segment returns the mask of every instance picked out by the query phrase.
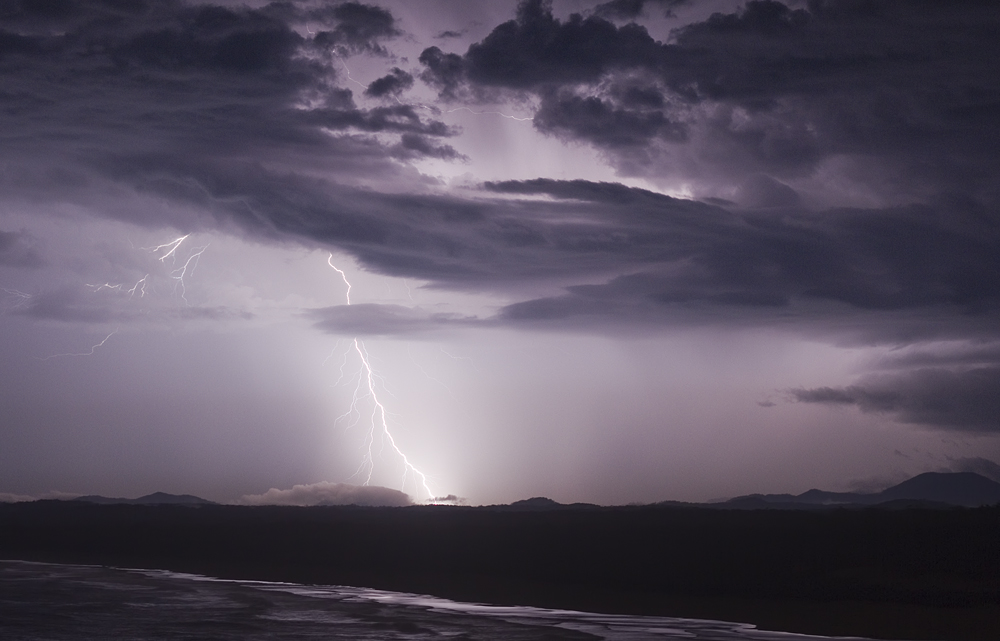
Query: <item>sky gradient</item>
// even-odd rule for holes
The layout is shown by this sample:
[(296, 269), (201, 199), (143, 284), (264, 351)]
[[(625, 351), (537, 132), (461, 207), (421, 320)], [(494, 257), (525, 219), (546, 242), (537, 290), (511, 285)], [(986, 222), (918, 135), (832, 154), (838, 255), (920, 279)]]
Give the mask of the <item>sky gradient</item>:
[(1000, 119), (1000, 14), (990, 2), (613, 0), (609, 2), (222, 2), (114, 0), (18, 0), (0, 11), (0, 497), (187, 493), (226, 502), (403, 501), (451, 495), (476, 505), (537, 496), (605, 504), (722, 498), (755, 492), (875, 490), (928, 470), (1000, 472)]

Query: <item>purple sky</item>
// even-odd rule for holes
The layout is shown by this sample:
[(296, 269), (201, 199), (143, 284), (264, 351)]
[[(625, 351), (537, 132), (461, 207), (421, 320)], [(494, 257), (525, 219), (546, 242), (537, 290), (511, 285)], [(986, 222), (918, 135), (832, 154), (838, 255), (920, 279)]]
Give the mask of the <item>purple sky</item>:
[(189, 493), (220, 501), (335, 501), (365, 493), (340, 484), (380, 486), (387, 502), (452, 494), (478, 505), (537, 496), (605, 504), (719, 498), (754, 492), (875, 489), (929, 470), (1000, 471), (1000, 79), (1000, 14), (990, 2), (846, 1), (768, 2), (613, 0), (609, 2), (222, 2), (115, 0), (11, 0), (0, 12), (0, 497)]

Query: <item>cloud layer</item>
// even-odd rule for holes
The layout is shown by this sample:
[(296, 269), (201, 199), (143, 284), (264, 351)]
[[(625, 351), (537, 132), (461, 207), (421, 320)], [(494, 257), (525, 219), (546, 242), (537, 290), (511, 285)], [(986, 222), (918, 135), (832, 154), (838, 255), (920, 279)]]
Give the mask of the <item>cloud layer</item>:
[[(205, 212), (199, 227), (236, 226), (256, 238), (330, 246), (350, 253), (374, 271), (457, 289), (489, 291), (524, 300), (501, 311), (502, 322), (590, 319), (592, 328), (705, 308), (739, 321), (741, 316), (814, 314), (816, 300), (866, 312), (912, 309), (928, 314), (993, 315), (1000, 296), (1000, 226), (994, 189), (996, 120), (988, 118), (997, 84), (981, 65), (996, 57), (996, 43), (979, 24), (991, 18), (975, 3), (940, 8), (902, 3), (819, 3), (795, 10), (774, 2), (750, 2), (739, 12), (682, 27), (670, 42), (658, 42), (634, 22), (619, 26), (595, 14), (558, 20), (542, 2), (525, 1), (507, 22), (460, 55), (429, 48), (422, 53), (423, 79), (439, 88), (443, 96), (528, 93), (540, 100), (534, 123), (538, 130), (596, 146), (622, 161), (660, 172), (665, 148), (699, 156), (700, 185), (729, 188), (735, 201), (693, 202), (615, 184), (545, 179), (488, 183), (478, 190), (440, 194), (425, 190), (405, 164), (422, 158), (458, 162), (463, 156), (444, 141), (460, 131), (405, 100), (363, 109), (343, 85), (340, 56), (353, 52), (378, 53), (401, 32), (389, 10), (353, 3), (313, 9), (275, 4), (254, 11), (174, 2), (127, 8), (80, 0), (56, 15), (32, 13), (28, 4), (5, 15), (7, 46), (0, 69), (10, 90), (1, 97), (11, 120), (2, 153), (19, 168), (7, 170), (6, 188), (28, 199), (59, 191), (69, 200), (100, 202), (122, 188)], [(907, 182), (905, 202), (873, 207), (808, 206), (796, 188), (817, 186), (828, 162), (844, 165), (832, 180), (879, 179), (877, 200), (892, 202), (902, 184), (863, 169), (873, 162)], [(7, 230), (0, 239), (0, 261), (35, 266), (42, 260), (26, 237)], [(413, 75), (397, 66), (367, 87), (370, 96), (398, 98), (415, 83)], [(566, 283), (563, 293), (535, 300), (517, 294), (527, 282)], [(131, 222), (150, 223), (141, 212), (117, 212)], [(962, 29), (964, 46), (939, 47)]]
[(299, 506), (332, 505), (382, 506), (393, 507), (410, 505), (412, 502), (409, 496), (400, 491), (388, 488), (375, 486), (360, 486), (342, 483), (318, 482), (319, 483), (296, 485), (291, 489), (281, 490), (273, 488), (262, 494), (244, 495), (238, 503), (245, 505), (276, 505)]
[(423, 52), (424, 76), (445, 99), (530, 96), (540, 103), (534, 124), (542, 132), (594, 145), (613, 158), (622, 172), (638, 175), (663, 175), (693, 181), (703, 193), (724, 192), (722, 183), (737, 184), (758, 173), (797, 181), (821, 200), (832, 198), (814, 178), (835, 170), (842, 201), (846, 191), (870, 192), (874, 201), (898, 204), (938, 193), (958, 191), (974, 198), (995, 201), (998, 129), (994, 118), (999, 90), (991, 69), (1000, 52), (994, 33), (999, 19), (987, 4), (973, 1), (939, 5), (901, 0), (890, 2), (815, 2), (797, 9), (769, 0), (748, 2), (741, 10), (679, 27), (668, 42), (657, 41), (635, 22), (617, 26), (604, 17), (636, 17), (644, 3), (609, 3), (588, 16), (577, 14), (560, 21), (542, 0), (521, 2), (516, 18), (499, 26), (461, 55), (430, 47)]

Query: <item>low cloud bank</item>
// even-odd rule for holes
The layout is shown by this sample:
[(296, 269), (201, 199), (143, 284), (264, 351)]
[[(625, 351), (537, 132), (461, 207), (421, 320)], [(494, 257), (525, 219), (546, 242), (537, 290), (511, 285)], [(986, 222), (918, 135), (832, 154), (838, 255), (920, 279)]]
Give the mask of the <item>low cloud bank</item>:
[(8, 503), (25, 502), (37, 500), (34, 496), (14, 494), (10, 493), (0, 493), (0, 503)]
[(979, 474), (996, 482), (1000, 482), (1000, 464), (988, 459), (980, 457), (966, 457), (957, 459), (948, 467), (948, 471), (959, 472), (971, 472)]
[(52, 499), (61, 500), (72, 500), (82, 495), (76, 493), (71, 493), (59, 491), (50, 491), (37, 495), (25, 495), (10, 493), (0, 492), (0, 503), (30, 502), (32, 501)]
[(296, 485), (289, 489), (283, 490), (272, 488), (263, 494), (245, 495), (236, 502), (243, 505), (278, 505), (301, 506), (330, 505), (391, 506), (405, 506), (413, 504), (411, 498), (403, 492), (389, 488), (377, 486), (360, 486), (343, 483), (324, 482)]

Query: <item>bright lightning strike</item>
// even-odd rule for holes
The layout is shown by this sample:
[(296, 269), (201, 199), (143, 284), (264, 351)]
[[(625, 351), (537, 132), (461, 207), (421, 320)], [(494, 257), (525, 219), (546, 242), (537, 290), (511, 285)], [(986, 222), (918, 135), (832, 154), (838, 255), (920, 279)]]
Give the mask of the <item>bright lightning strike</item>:
[(97, 292), (106, 289), (121, 291), (122, 284), (111, 285), (110, 283), (105, 283), (97, 285), (91, 284), (85, 284), (86, 287), (90, 288), (93, 292)]
[(137, 290), (140, 292), (140, 298), (144, 298), (146, 293), (146, 282), (150, 274), (146, 274), (143, 278), (139, 279), (136, 283), (131, 289), (127, 290), (130, 299), (133, 297)]
[(77, 353), (65, 353), (52, 355), (40, 358), (40, 360), (48, 360), (60, 357), (87, 356), (90, 356), (94, 354), (98, 348), (103, 347), (106, 342), (114, 335), (118, 333), (121, 327), (118, 327), (110, 333), (101, 341), (91, 347), (89, 351)]
[(346, 72), (348, 80), (355, 83), (363, 89), (367, 90), (368, 86), (358, 81), (351, 76), (351, 72), (347, 66), (346, 62), (341, 56), (337, 56), (340, 60)]
[(451, 113), (463, 110), (476, 115), (498, 115), (502, 117), (517, 121), (533, 121), (533, 117), (519, 117), (510, 115), (496, 111), (475, 111), (468, 107), (463, 106), (448, 110), (444, 113)]
[(328, 258), (328, 263), (331, 268), (340, 274), (344, 281), (347, 286), (346, 297), (347, 305), (351, 305), (350, 298), (350, 292), (352, 287), (348, 280), (344, 271), (339, 269), (332, 262), (332, 252)]
[(166, 258), (174, 256), (177, 249), (191, 234), (187, 234), (172, 241), (155, 247), (147, 248), (142, 248), (148, 251), (155, 253), (161, 250), (168, 250), (163, 255), (159, 257), (160, 262), (164, 262)]
[(186, 304), (190, 304), (186, 297), (186, 293), (185, 278), (188, 274), (188, 269), (192, 275), (202, 253), (207, 249), (208, 245), (194, 249), (183, 265), (171, 272), (170, 277), (176, 281), (175, 287), (180, 286), (181, 297)]
[[(366, 454), (352, 478), (365, 474), (364, 486), (370, 484), (375, 466), (375, 454), (374, 450), (377, 433), (381, 436), (377, 439), (384, 445), (385, 441), (403, 462), (403, 472), (401, 482), (401, 489), (405, 488), (407, 478), (411, 475), (417, 480), (431, 500), (436, 496), (429, 487), (427, 477), (423, 472), (416, 468), (397, 444), (389, 428), (385, 405), (378, 399), (376, 382), (379, 377), (372, 368), (371, 361), (363, 341), (355, 337), (351, 346), (361, 362), (361, 370), (356, 374), (357, 382), (350, 407), (347, 413), (336, 419), (339, 421), (350, 416), (356, 416), (351, 426), (355, 425), (360, 420), (361, 412), (358, 405), (365, 399), (370, 399), (372, 404), (369, 429), (365, 439)], [(332, 262), (332, 253), (327, 260), (330, 267), (340, 274), (347, 286), (346, 304), (350, 305), (350, 295), (351, 286), (344, 271), (336, 267)], [(349, 349), (341, 365), (341, 381), (343, 377)]]

